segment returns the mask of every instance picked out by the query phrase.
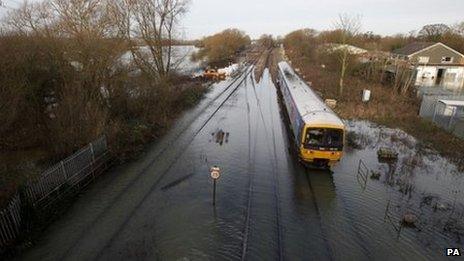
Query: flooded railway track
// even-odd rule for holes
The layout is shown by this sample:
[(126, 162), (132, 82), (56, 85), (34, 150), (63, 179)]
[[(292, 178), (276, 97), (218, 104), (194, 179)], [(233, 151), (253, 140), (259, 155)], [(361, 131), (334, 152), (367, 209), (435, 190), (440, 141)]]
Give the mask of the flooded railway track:
[[(273, 168), (272, 167), (273, 187), (273, 192), (275, 204), (275, 218), (277, 229), (277, 242), (278, 260), (283, 260), (282, 226), (281, 221), (280, 200), (278, 170), (278, 163), (277, 150), (275, 140), (275, 135), (273, 117), (270, 117), (270, 121), (271, 137), (269, 137), (268, 129), (263, 112), (262, 104), (256, 92), (255, 80), (252, 76), (257, 74), (255, 70), (254, 74), (250, 74), (250, 79), (253, 90), (253, 95), (255, 99), (257, 108), (259, 112), (259, 117), (261, 120), (264, 127), (265, 137), (272, 140), (272, 149), (267, 142), (267, 150), (273, 158), (272, 162)], [(246, 87), (245, 92), (245, 96), (247, 100), (247, 112), (248, 134), (248, 140), (249, 148), (248, 155), (249, 181), (248, 194), (245, 223), (243, 235), (242, 250), (241, 260), (246, 260), (247, 254), (252, 206), (254, 178), (254, 169), (252, 169), (251, 149), (251, 145), (250, 106), (248, 90)], [(268, 66), (269, 56), (271, 50), (267, 50), (264, 67), (265, 68), (261, 68), (262, 72), (258, 73), (262, 76), (264, 71)], [(269, 99), (268, 101), (269, 109), (272, 110), (271, 103), (271, 96), (268, 95)]]
[[(388, 180), (405, 178), (428, 178), (435, 185), (438, 170), (432, 169), (422, 175), (415, 169), (397, 170), (393, 177), (383, 175), (380, 180), (370, 180), (364, 189), (356, 182), (356, 168), (360, 158), (366, 159), (370, 169), (381, 171), (383, 166), (376, 162), (374, 149), (385, 144), (375, 144), (379, 137), (376, 127), (360, 123), (352, 123), (350, 127), (363, 135), (353, 141), (367, 143), (365, 147), (347, 148), (345, 157), (329, 173), (304, 168), (297, 160), (290, 135), (287, 113), (279, 97), (279, 88), (273, 85), (269, 71), (264, 71), (262, 78), (257, 81), (251, 64), (238, 77), (218, 84), (198, 106), (188, 113), (195, 118), (183, 117), (179, 122), (141, 162), (113, 171), (114, 175), (106, 175), (78, 199), (70, 214), (58, 223), (45, 239), (25, 260), (67, 260), (76, 258), (90, 260), (275, 260), (291, 259), (300, 260), (369, 260), (389, 257), (396, 260), (440, 260), (442, 248), (452, 242), (449, 234), (438, 229), (419, 212), (418, 228), (404, 228), (400, 237), (385, 219), (385, 204), (390, 204), (392, 222), (400, 221), (403, 213), (421, 202), (423, 211), (430, 211), (439, 221), (456, 212), (447, 208), (445, 194), (440, 197), (429, 193), (421, 196), (427, 184), (415, 184), (419, 192), (404, 195)], [(211, 181), (208, 174), (211, 164), (217, 164), (224, 171), (218, 184), (217, 205), (211, 206)], [(449, 175), (440, 181), (444, 189), (451, 183), (460, 188), (458, 175)], [(225, 140), (218, 142), (217, 133), (227, 133)], [(422, 163), (429, 166), (436, 158)], [(453, 228), (459, 233), (458, 222)]]
[[(151, 158), (149, 162), (137, 172), (111, 200), (105, 207), (95, 214), (94, 219), (85, 226), (79, 234), (74, 237), (76, 239), (69, 247), (65, 248), (63, 254), (59, 255), (60, 260), (70, 257), (78, 246), (81, 239), (87, 236), (89, 230), (96, 226), (100, 221), (106, 218), (113, 209), (113, 206), (122, 199), (127, 192), (132, 189), (147, 172), (159, 158), (173, 148), (173, 145), (177, 142), (179, 138), (185, 136), (186, 132), (197, 119), (195, 115), (181, 127), (179, 132), (175, 133), (169, 138), (163, 141), (167, 140)], [(219, 101), (219, 104), (207, 118), (201, 124), (199, 128), (194, 131), (192, 135), (188, 137), (189, 139), (183, 147), (184, 148), (188, 147), (194, 139), (204, 128), (229, 99), (237, 90), (252, 72), (253, 67), (259, 59), (259, 55), (251, 61), (243, 70), (240, 74), (235, 77), (221, 92), (210, 100), (200, 110), (196, 112), (196, 115), (201, 115), (215, 103)], [(105, 254), (105, 250), (114, 242), (120, 232), (128, 223), (131, 218), (140, 206), (147, 198), (151, 191), (155, 190), (168, 172), (172, 168), (176, 161), (185, 151), (185, 149), (176, 148), (179, 152), (168, 164), (166, 168), (157, 176), (146, 193), (136, 205), (131, 206), (131, 210), (124, 217), (121, 224), (117, 228), (106, 243), (96, 254), (96, 259), (100, 258)]]
[[(211, 104), (218, 100), (222, 96), (227, 93), (230, 88), (231, 90), (226, 96), (219, 104), (217, 107), (208, 117), (194, 133), (189, 142), (185, 146), (185, 148), (189, 146), (193, 141), (194, 139), (205, 127), (236, 91), (241, 87), (243, 83), (247, 78), (253, 71), (254, 66), (258, 61), (260, 56), (259, 56), (251, 62), (244, 70), (240, 75), (236, 76), (233, 82), (228, 85), (223, 92), (213, 99), (210, 103)], [(96, 259), (99, 259), (104, 253), (105, 248), (112, 244), (114, 240), (118, 235), (119, 231), (126, 226), (130, 219), (130, 218), (142, 203), (146, 200), (150, 193), (147, 193), (145, 196), (133, 210), (126, 219), (122, 225), (111, 238), (107, 243), (105, 247), (100, 251)], [(184, 148), (168, 166), (166, 170), (160, 174), (158, 178), (152, 186), (149, 192), (154, 191), (165, 176), (174, 165), (176, 163), (176, 159), (181, 157), (185, 152)], [(151, 166), (147, 166), (142, 172), (149, 168)], [(182, 135), (182, 131), (178, 136)], [(155, 158), (152, 162), (153, 162), (157, 159)], [(168, 147), (164, 148), (167, 149)]]

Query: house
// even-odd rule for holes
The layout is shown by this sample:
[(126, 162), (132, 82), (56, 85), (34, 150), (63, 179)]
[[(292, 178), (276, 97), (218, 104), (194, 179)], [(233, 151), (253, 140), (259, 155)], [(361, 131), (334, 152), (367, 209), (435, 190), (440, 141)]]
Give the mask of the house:
[(410, 64), (415, 70), (415, 85), (427, 87), (438, 86), (448, 89), (455, 90), (463, 89), (464, 84), (464, 55), (442, 43), (416, 42), (405, 46), (392, 52), (392, 58), (397, 62), (405, 62)]

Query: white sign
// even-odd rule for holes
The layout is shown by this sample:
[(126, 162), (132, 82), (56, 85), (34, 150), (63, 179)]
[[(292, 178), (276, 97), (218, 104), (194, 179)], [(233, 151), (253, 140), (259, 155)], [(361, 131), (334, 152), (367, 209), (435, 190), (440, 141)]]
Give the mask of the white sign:
[(219, 179), (220, 175), (220, 168), (216, 166), (215, 166), (210, 169), (211, 177), (211, 178), (215, 180)]

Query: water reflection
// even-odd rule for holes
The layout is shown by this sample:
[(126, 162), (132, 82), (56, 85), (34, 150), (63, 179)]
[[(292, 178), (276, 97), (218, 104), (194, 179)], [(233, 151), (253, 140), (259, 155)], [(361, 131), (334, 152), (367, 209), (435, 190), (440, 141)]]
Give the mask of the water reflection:
[[(409, 228), (417, 232), (417, 240), (429, 246), (439, 244), (443, 246), (452, 243), (462, 243), (461, 239), (464, 234), (462, 219), (464, 210), (463, 183), (464, 178), (457, 167), (434, 151), (421, 145), (416, 139), (401, 130), (385, 128), (368, 122), (358, 121), (349, 121), (349, 127), (348, 142), (351, 153), (363, 155), (362, 158), (372, 172), (377, 172), (383, 177), (379, 180), (388, 192), (387, 203), (384, 220), (400, 235), (403, 229), (405, 217), (417, 218)], [(372, 156), (377, 149), (384, 146), (394, 148), (398, 153), (398, 161), (392, 162), (385, 162)], [(375, 180), (371, 180), (368, 186), (372, 186), (371, 192), (373, 197), (378, 197), (378, 193), (372, 190), (379, 185)]]

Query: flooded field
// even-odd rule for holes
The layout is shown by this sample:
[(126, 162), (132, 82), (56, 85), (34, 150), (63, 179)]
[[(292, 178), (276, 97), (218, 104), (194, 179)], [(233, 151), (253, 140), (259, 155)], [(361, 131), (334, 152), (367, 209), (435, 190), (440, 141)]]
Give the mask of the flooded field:
[[(463, 171), (446, 159), (439, 156), (437, 152), (425, 147), (411, 136), (400, 130), (387, 128), (363, 121), (352, 121), (348, 123), (350, 132), (347, 156), (344, 161), (351, 161), (351, 165), (355, 165), (357, 160), (362, 159), (367, 165), (369, 170), (368, 177), (363, 178), (356, 172), (358, 184), (363, 189), (361, 203), (375, 197), (379, 204), (385, 205), (385, 219), (398, 233), (399, 241), (404, 232), (406, 239), (411, 232), (416, 240), (426, 248), (440, 249), (449, 246), (463, 246), (464, 232), (464, 216)], [(377, 157), (377, 150), (382, 147), (391, 147), (398, 153), (398, 160), (390, 162), (381, 162)], [(411, 213), (416, 219), (412, 227), (405, 228), (400, 226), (403, 217)], [(343, 163), (338, 168), (343, 171)]]
[[(115, 168), (87, 190), (64, 217), (49, 228), (38, 244), (20, 258), (27, 260), (87, 260), (91, 259), (110, 260), (144, 259), (149, 260), (361, 260), (435, 260), (444, 258), (444, 247), (464, 247), (463, 205), (464, 173), (433, 151), (422, 146), (414, 138), (399, 130), (388, 129), (364, 121), (348, 121), (347, 125), (350, 132), (344, 158), (331, 172), (304, 168), (297, 160), (277, 91), (267, 70), (259, 82), (250, 74), (217, 84), (200, 105), (186, 114), (166, 137), (153, 145), (143, 158), (129, 165)], [(212, 207), (212, 183), (208, 169), (214, 165), (220, 166), (222, 173), (217, 185), (217, 205)], [(399, 153), (396, 161), (381, 163), (377, 157), (377, 150), (382, 147), (391, 147)], [(410, 221), (407, 225), (402, 222), (405, 217)], [(360, 171), (360, 160), (365, 163)]]

